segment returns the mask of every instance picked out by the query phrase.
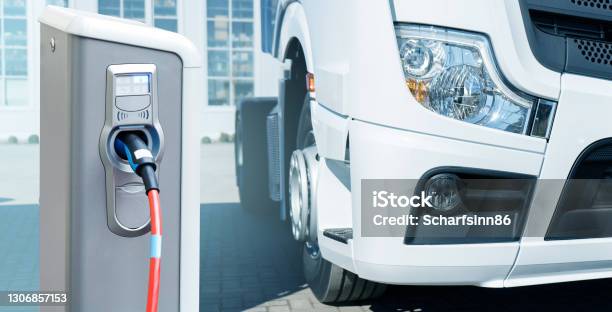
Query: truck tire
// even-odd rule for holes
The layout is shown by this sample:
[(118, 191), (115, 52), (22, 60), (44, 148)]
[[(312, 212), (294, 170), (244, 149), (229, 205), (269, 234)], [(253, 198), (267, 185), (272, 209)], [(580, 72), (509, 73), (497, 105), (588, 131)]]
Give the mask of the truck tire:
[(250, 98), (242, 101), (236, 106), (235, 125), (235, 159), (236, 181), (238, 187), (240, 200), (242, 208), (248, 211), (259, 213), (267, 212), (271, 212), (278, 208), (278, 203), (269, 199), (268, 184), (268, 163), (266, 138), (267, 134), (266, 127), (266, 119), (268, 114), (277, 103), (277, 98)]
[[(366, 280), (361, 278), (355, 274), (340, 267), (326, 260), (322, 257), (318, 248), (318, 243), (310, 241), (304, 244), (302, 259), (305, 278), (316, 298), (323, 303), (332, 303), (336, 304), (346, 302), (372, 299), (380, 297), (386, 289), (386, 285)], [(303, 149), (316, 144), (313, 131), (310, 108), (310, 102), (307, 94), (305, 99), (298, 124), (296, 142), (296, 148)]]
[(305, 278), (315, 297), (322, 303), (337, 304), (355, 301), (368, 300), (377, 298), (383, 295), (387, 285), (366, 280), (361, 278), (355, 274), (340, 267), (322, 258), (319, 253), (318, 258), (313, 258), (305, 245), (303, 255), (303, 262)]

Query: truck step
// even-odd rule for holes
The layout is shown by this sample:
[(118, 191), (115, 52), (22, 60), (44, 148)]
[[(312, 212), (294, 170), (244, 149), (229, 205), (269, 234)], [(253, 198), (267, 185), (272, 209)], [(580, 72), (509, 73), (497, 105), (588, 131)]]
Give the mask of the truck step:
[(333, 229), (328, 229), (324, 230), (323, 234), (324, 236), (342, 243), (347, 244), (348, 244), (348, 240), (352, 239), (353, 237), (353, 229), (351, 228), (331, 228)]

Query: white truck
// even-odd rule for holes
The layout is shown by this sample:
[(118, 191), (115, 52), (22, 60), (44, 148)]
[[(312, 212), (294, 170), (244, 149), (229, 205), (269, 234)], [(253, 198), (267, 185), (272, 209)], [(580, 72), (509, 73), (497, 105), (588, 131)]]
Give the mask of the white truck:
[[(243, 208), (253, 210), (279, 209), (281, 218), (290, 220), (294, 238), (304, 243), (303, 261), (305, 277), (317, 298), (323, 302), (339, 302), (372, 298), (382, 294), (386, 284), (417, 285), (473, 285), (485, 287), (510, 287), (612, 277), (612, 72), (612, 1), (606, 0), (261, 0), (262, 49), (274, 56), (285, 69), (277, 98), (246, 99), (238, 106), (236, 116), (236, 159), (237, 179)], [(419, 181), (412, 191), (434, 195), (433, 206), (421, 213), (444, 216), (502, 213), (514, 222), (503, 235), (479, 236), (468, 225), (454, 241), (423, 230), (421, 225), (407, 225), (402, 236), (369, 235), (363, 208), (369, 179)], [(473, 184), (474, 180), (520, 182)]]

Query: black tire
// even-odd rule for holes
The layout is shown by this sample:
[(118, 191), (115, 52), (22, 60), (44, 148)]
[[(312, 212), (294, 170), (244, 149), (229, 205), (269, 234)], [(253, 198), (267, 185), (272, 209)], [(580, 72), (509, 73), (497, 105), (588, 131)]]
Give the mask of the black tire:
[(236, 182), (239, 189), (239, 195), (242, 208), (249, 211), (258, 213), (267, 212), (271, 212), (278, 208), (278, 202), (273, 201), (269, 198), (268, 183), (268, 169), (266, 119), (268, 114), (273, 108), (277, 102), (276, 98), (253, 98), (241, 101), (237, 106), (235, 120), (235, 158)]
[[(340, 267), (322, 258), (319, 251), (312, 252), (313, 249), (305, 244), (302, 257), (303, 263), (304, 276), (316, 298), (323, 303), (337, 304), (347, 302), (373, 299), (381, 296), (386, 289), (386, 285), (366, 280), (361, 278), (355, 274)], [(305, 99), (299, 120), (296, 141), (296, 146), (301, 149), (315, 144), (310, 109), (310, 102), (307, 94)]]
[(305, 278), (314, 295), (320, 302), (330, 304), (337, 304), (355, 301), (368, 300), (377, 298), (383, 295), (387, 285), (366, 280), (361, 278), (355, 274), (340, 267), (322, 258), (320, 254), (316, 257), (312, 257), (305, 245), (303, 253), (303, 265)]

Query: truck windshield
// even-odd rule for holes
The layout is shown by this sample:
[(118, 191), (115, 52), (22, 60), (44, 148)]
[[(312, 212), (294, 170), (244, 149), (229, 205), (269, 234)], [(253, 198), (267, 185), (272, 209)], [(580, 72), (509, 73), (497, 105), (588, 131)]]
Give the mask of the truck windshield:
[(278, 3), (279, 0), (261, 0), (261, 37), (262, 51), (266, 53), (271, 53), (273, 44), (274, 30), (276, 19)]

